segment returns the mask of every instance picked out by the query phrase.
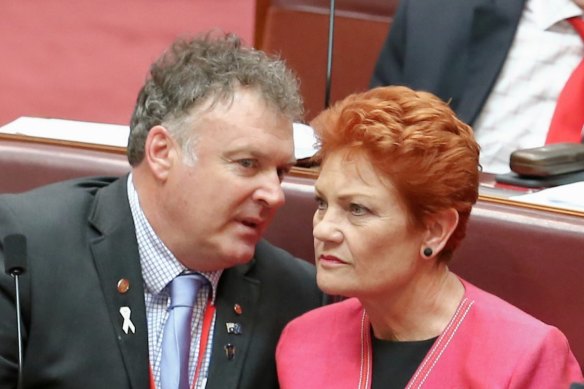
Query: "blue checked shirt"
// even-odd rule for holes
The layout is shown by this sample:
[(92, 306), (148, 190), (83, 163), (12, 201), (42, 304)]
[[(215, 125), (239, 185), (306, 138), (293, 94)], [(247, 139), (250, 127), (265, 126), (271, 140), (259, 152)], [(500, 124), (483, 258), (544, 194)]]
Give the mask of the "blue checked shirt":
[[(148, 329), (149, 357), (156, 385), (160, 388), (160, 367), (162, 338), (164, 326), (168, 316), (169, 295), (167, 285), (178, 275), (188, 270), (180, 263), (155, 233), (145, 216), (140, 206), (138, 195), (133, 185), (131, 173), (127, 183), (127, 191), (132, 215), (134, 221), (142, 272)], [(215, 301), (217, 287), (222, 271), (213, 272), (199, 272), (208, 279), (211, 287), (202, 288), (198, 294), (193, 313), (192, 338), (191, 349), (189, 361), (189, 372), (190, 382), (193, 381), (198, 358), (198, 353), (201, 336), (204, 312), (210, 293), (212, 293), (212, 303)], [(195, 388), (204, 388), (207, 378), (211, 355), (215, 318), (213, 318), (207, 347), (204, 355), (199, 378)]]

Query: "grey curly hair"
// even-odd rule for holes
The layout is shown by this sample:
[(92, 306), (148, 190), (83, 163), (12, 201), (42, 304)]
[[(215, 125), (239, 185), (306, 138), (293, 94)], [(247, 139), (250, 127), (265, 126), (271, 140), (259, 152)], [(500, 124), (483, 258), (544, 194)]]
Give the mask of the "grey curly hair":
[(300, 120), (304, 111), (297, 78), (286, 66), (283, 61), (258, 50), (244, 46), (239, 38), (232, 34), (219, 34), (208, 33), (189, 39), (179, 38), (171, 46), (151, 67), (149, 76), (139, 93), (130, 124), (130, 132), (127, 150), (128, 160), (132, 166), (139, 164), (144, 157), (145, 142), (150, 129), (157, 125), (164, 125), (184, 148), (188, 148), (190, 130), (186, 121), (193, 109), (208, 101), (214, 104), (219, 101), (228, 101), (233, 98), (237, 87), (255, 88), (259, 91), (266, 102), (294, 121)]

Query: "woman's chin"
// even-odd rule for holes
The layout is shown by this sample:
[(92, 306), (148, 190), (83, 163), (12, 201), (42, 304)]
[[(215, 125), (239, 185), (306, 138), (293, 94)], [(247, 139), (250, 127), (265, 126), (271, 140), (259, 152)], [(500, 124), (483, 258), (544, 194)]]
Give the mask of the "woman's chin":
[(342, 283), (337, 280), (332, 280), (327, 277), (319, 277), (317, 273), (317, 284), (321, 291), (328, 295), (335, 296), (352, 297), (352, 294), (349, 288), (345, 287), (347, 285)]

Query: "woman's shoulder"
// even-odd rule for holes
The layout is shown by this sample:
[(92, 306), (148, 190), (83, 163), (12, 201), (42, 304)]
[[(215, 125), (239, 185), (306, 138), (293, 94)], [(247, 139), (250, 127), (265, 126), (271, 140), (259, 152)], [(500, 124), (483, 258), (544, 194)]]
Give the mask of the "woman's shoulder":
[(307, 335), (317, 339), (326, 338), (332, 336), (338, 336), (342, 334), (359, 339), (361, 324), (363, 317), (363, 308), (360, 302), (355, 298), (352, 298), (313, 309), (292, 320), (285, 328), (284, 333), (287, 337), (307, 339)]
[[(349, 355), (355, 351), (358, 356), (361, 345), (361, 328), (363, 317), (363, 308), (357, 299), (351, 298), (309, 311), (293, 320), (286, 326), (280, 338), (277, 355), (280, 363), (284, 360), (303, 360), (307, 358), (320, 358), (324, 352), (329, 352), (333, 346), (337, 353), (342, 353), (349, 351)], [(304, 346), (300, 348), (296, 347), (300, 342)]]
[(526, 335), (526, 341), (533, 342), (537, 337), (545, 338), (549, 337), (550, 333), (561, 334), (560, 337), (564, 335), (555, 327), (546, 323), (497, 296), (475, 286), (467, 281), (461, 279), (465, 288), (465, 297), (472, 303), (472, 307), (469, 313), (471, 317), (471, 322), (478, 327), (487, 326), (501, 338), (506, 334), (518, 340), (522, 338), (521, 334)]
[[(498, 297), (461, 279), (465, 287), (465, 297), (471, 305), (451, 344), (453, 352), (449, 354), (452, 359), (463, 358), (470, 370), (489, 364), (491, 374), (488, 379), (499, 380), (511, 380), (514, 384), (507, 382), (506, 386), (523, 387), (566, 387), (567, 382), (581, 380), (581, 372), (565, 336), (558, 328), (545, 323)], [(547, 382), (549, 384), (535, 385), (535, 383)], [(562, 382), (562, 386), (557, 386), (557, 382)], [(492, 355), (498, 355), (495, 360)]]

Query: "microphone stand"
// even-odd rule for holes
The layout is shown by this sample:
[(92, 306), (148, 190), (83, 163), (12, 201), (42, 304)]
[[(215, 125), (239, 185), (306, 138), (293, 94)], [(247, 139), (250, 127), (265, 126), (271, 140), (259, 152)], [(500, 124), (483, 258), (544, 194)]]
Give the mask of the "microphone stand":
[(18, 374), (17, 389), (22, 389), (23, 367), (23, 362), (22, 319), (20, 295), (20, 276), (24, 274), (26, 270), (27, 245), (25, 236), (21, 234), (13, 234), (5, 237), (3, 243), (5, 264), (5, 273), (14, 278), (15, 286), (16, 315), (17, 327), (18, 359)]
[(330, 8), (329, 23), (328, 38), (327, 61), (326, 73), (325, 96), (324, 109), (328, 108), (330, 103), (331, 78), (332, 74), (333, 51), (334, 41), (334, 27), (335, 5), (335, 0), (330, 0)]
[[(21, 389), (22, 385), (22, 380), (23, 352), (22, 333), (21, 318), (21, 314), (20, 293), (18, 292), (16, 294), (16, 310), (17, 326), (18, 348), (18, 376), (17, 389)], [(15, 283), (15, 289), (18, 291), (20, 290), (19, 283), (19, 276), (24, 273), (18, 268), (12, 270), (11, 273), (14, 279)]]

